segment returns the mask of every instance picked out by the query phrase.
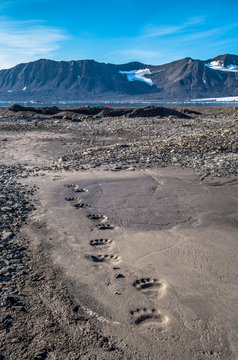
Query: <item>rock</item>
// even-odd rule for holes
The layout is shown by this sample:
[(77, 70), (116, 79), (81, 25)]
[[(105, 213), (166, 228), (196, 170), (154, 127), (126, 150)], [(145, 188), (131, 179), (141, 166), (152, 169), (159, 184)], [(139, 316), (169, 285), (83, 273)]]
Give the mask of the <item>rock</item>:
[(200, 179), (200, 181), (202, 181), (211, 174), (210, 173), (209, 171), (207, 174), (203, 175)]
[(11, 209), (13, 208), (9, 207), (5, 206), (7, 207), (1, 207), (0, 211), (1, 210), (3, 212), (10, 212), (13, 210)]
[(119, 273), (115, 275), (115, 277), (116, 279), (125, 278), (125, 276), (123, 274)]
[(61, 162), (59, 163), (67, 161), (67, 158), (65, 157), (60, 157), (58, 160), (58, 162)]
[(1, 235), (1, 240), (6, 241), (10, 240), (14, 235), (14, 233), (10, 231), (3, 231)]
[(70, 121), (74, 122), (78, 122), (76, 123), (81, 122), (84, 121), (80, 118), (74, 118)]

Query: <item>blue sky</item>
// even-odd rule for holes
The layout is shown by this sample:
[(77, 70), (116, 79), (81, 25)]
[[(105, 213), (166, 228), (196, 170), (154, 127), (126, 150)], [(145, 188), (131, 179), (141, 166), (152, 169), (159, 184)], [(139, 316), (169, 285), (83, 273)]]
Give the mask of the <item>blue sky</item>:
[(218, 0), (214, 1), (204, 0), (195, 1), (181, 0), (109, 0), (82, 0), (0, 0), (0, 68), (8, 68), (19, 63), (31, 61), (41, 58), (60, 60), (94, 59), (101, 62), (122, 63), (133, 61), (139, 61), (149, 64), (162, 64), (188, 56), (205, 60), (226, 53), (238, 54), (238, 0)]

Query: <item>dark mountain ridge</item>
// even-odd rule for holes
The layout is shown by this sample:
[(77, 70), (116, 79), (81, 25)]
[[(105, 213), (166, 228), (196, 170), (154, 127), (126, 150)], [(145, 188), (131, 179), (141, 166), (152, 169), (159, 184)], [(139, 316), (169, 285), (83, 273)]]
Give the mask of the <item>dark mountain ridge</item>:
[(91, 60), (65, 61), (57, 61), (42, 59), (24, 64), (20, 64), (10, 69), (0, 70), (0, 100), (7, 100), (114, 100), (186, 100), (200, 98), (231, 96), (238, 96), (238, 55), (225, 54), (205, 61), (193, 59), (189, 57), (166, 64), (157, 66), (144, 64), (139, 62), (132, 62), (120, 65), (101, 63)]

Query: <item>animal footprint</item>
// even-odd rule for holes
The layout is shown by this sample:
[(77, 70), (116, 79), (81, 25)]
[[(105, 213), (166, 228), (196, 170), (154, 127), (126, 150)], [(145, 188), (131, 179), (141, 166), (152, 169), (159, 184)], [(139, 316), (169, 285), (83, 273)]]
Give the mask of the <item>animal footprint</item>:
[(136, 280), (133, 284), (133, 286), (138, 290), (145, 290), (153, 288), (164, 288), (165, 286), (163, 282), (162, 281), (158, 281), (158, 279), (144, 278), (143, 278)]
[(110, 262), (114, 263), (119, 261), (121, 259), (118, 256), (114, 255), (110, 255), (106, 254), (107, 255), (87, 255), (85, 256), (95, 262)]
[(99, 230), (107, 230), (114, 229), (114, 226), (110, 224), (99, 224), (97, 225), (96, 225)]
[(82, 203), (78, 203), (80, 204), (75, 204), (74, 207), (77, 208), (88, 208), (92, 207), (88, 204)]
[(90, 242), (89, 242), (91, 246), (102, 246), (110, 244), (112, 241), (108, 239), (96, 239), (94, 240), (90, 240)]
[(137, 325), (149, 323), (154, 323), (158, 325), (163, 325), (168, 322), (168, 318), (166, 316), (162, 315), (160, 311), (154, 308), (150, 309), (144, 308), (140, 308), (142, 309), (136, 309), (135, 311), (131, 311), (130, 313), (135, 324)]
[(65, 200), (68, 201), (72, 201), (77, 200), (80, 198), (76, 197), (66, 197)]
[(63, 186), (68, 187), (75, 187), (75, 184), (66, 184)]
[(75, 184), (66, 184), (63, 186), (67, 187), (72, 188), (73, 191), (76, 192), (86, 192), (89, 190), (81, 188), (77, 185)]
[(106, 219), (106, 216), (98, 214), (91, 214), (87, 215), (88, 218), (92, 220), (101, 220)]
[(77, 193), (82, 192), (86, 192), (89, 190), (82, 188), (81, 188), (77, 186), (75, 186), (72, 190)]

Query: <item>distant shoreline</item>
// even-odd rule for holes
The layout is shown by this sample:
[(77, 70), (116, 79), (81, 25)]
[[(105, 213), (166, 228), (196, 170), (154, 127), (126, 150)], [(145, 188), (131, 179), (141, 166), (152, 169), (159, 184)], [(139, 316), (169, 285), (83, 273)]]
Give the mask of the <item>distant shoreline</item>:
[(6, 101), (0, 100), (0, 108), (6, 108), (14, 104), (17, 104), (28, 107), (51, 107), (56, 106), (60, 108), (64, 107), (70, 107), (93, 106), (101, 106), (124, 107), (141, 107), (153, 105), (154, 106), (179, 107), (227, 107), (238, 106), (238, 97), (236, 101), (219, 101), (214, 99), (212, 100), (204, 99), (182, 101), (145, 101), (141, 100), (135, 101), (77, 101), (43, 101), (33, 100), (29, 101), (17, 100)]

